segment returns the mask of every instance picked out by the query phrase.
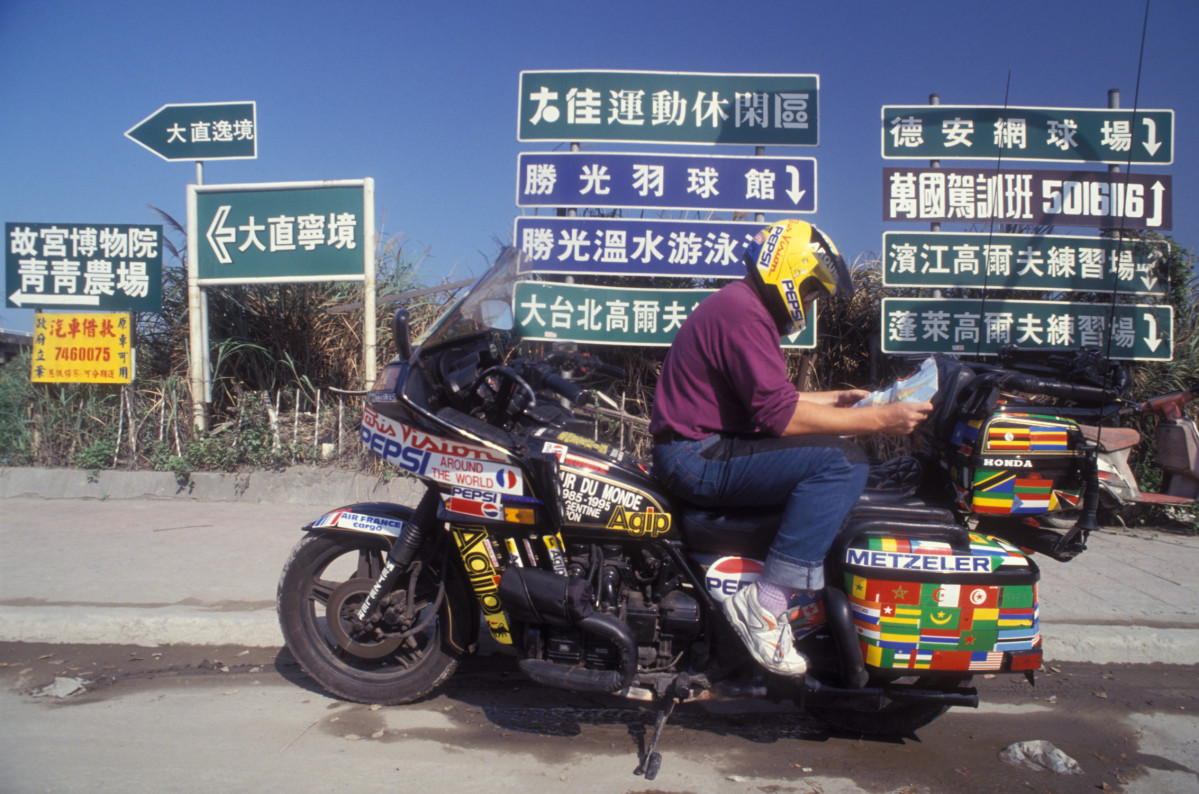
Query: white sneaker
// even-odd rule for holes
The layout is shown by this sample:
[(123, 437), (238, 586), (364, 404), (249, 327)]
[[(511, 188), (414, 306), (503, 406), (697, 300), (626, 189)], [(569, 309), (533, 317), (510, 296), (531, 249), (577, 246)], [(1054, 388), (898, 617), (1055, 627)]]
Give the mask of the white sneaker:
[(756, 596), (757, 586), (751, 583), (723, 602), (723, 609), (732, 626), (758, 662), (772, 672), (787, 676), (801, 676), (807, 671), (807, 659), (793, 648), (794, 637), (786, 614), (774, 615), (761, 606)]

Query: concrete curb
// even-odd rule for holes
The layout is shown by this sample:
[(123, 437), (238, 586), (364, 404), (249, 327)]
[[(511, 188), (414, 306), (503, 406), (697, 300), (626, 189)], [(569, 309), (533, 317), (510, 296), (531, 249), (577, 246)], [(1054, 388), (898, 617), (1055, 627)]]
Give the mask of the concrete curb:
[[(0, 607), (0, 642), (111, 644), (129, 644), (147, 647), (171, 645), (234, 645), (256, 648), (281, 648), (284, 643), (274, 608), (230, 612), (178, 605), (165, 608), (125, 607), (54, 606)], [(1160, 659), (1199, 659), (1199, 631), (1186, 629), (1159, 629), (1136, 626), (1057, 624), (1042, 630), (1046, 662), (1086, 662), (1100, 664), (1143, 664)]]
[(1138, 626), (1103, 624), (1056, 624), (1049, 626), (1042, 624), (1042, 634), (1046, 661), (1090, 662), (1100, 664), (1139, 664), (1154, 663), (1159, 660), (1179, 660), (1173, 663), (1190, 663), (1199, 658), (1199, 630), (1178, 628), (1167, 629)]
[(221, 612), (198, 607), (140, 608), (81, 606), (31, 606), (27, 607), (0, 607), (0, 642), (67, 644), (123, 644), (151, 647), (167, 645), (234, 645), (257, 648), (282, 647), (284, 643), (276, 612), (272, 608), (245, 612)]
[(27, 468), (0, 468), (0, 498), (27, 497), (55, 499), (183, 499), (200, 502), (237, 502), (311, 504), (329, 508), (360, 501), (381, 501), (414, 504), (423, 491), (417, 480), (399, 475), (388, 481), (343, 469), (316, 467), (294, 467), (280, 471), (257, 471), (231, 474), (204, 472), (193, 473), (187, 485), (180, 486), (171, 472), (101, 470), (94, 473), (74, 469)]

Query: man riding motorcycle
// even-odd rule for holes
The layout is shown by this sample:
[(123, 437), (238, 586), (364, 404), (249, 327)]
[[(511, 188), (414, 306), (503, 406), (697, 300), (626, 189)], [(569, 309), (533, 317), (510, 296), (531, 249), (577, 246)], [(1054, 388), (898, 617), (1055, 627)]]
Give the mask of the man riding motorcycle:
[(793, 646), (794, 634), (787, 614), (795, 599), (814, 625), (818, 620), (825, 557), (842, 522), (864, 489), (869, 467), (865, 454), (848, 436), (879, 432), (907, 436), (933, 410), (930, 403), (898, 402), (883, 406), (852, 407), (868, 393), (859, 389), (800, 393), (788, 379), (780, 337), (803, 329), (812, 316), (814, 299), (854, 292), (848, 268), (832, 242), (817, 227), (796, 219), (771, 224), (756, 235), (746, 251), (747, 277), (727, 285), (701, 303), (680, 328), (664, 362), (656, 390), (650, 430), (654, 438), (653, 459), (656, 477), (679, 497), (702, 506), (786, 506), (759, 580), (723, 602), (727, 617), (758, 662), (776, 674), (798, 676), (807, 671), (807, 661)]

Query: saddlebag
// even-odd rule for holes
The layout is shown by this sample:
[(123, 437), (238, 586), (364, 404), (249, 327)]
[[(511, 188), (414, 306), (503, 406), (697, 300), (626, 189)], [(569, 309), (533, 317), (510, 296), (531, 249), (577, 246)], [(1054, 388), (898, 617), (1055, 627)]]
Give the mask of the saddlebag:
[(1041, 654), (1037, 598), (1038, 567), (1013, 545), (1000, 539), (971, 532), (952, 522), (909, 520), (874, 514), (850, 519), (839, 536), (832, 559), (840, 570), (864, 664), (873, 675), (923, 675), (939, 671), (1020, 671), (1040, 668)]

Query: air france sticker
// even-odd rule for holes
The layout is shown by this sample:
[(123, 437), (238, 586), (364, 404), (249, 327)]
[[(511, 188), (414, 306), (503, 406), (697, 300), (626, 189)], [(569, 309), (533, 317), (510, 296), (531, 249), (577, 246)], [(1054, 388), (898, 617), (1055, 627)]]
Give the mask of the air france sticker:
[(734, 595), (740, 590), (759, 578), (763, 569), (763, 563), (757, 560), (747, 558), (728, 556), (717, 560), (708, 568), (705, 577), (705, 586), (711, 596), (721, 602)]
[(502, 510), (499, 504), (499, 494), (495, 492), (458, 487), (454, 487), (446, 505), (448, 510), (465, 515), (494, 520), (499, 520), (502, 515)]
[(350, 512), (343, 510), (338, 510), (324, 515), (312, 524), (313, 528), (334, 527), (394, 536), (398, 536), (403, 526), (403, 522), (397, 519)]

